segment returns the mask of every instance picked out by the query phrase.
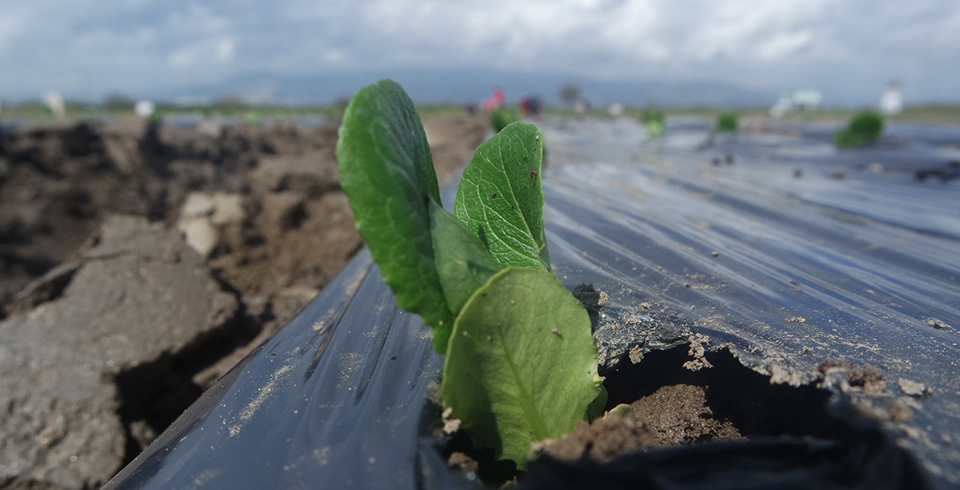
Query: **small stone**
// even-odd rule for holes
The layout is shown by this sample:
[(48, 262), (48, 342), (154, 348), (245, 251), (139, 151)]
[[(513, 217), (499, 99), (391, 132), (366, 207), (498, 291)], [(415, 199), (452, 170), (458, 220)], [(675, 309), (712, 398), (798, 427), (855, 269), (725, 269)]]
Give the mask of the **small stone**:
[(930, 394), (930, 388), (923, 383), (917, 382), (906, 378), (898, 378), (898, 385), (901, 391), (906, 395), (919, 398)]
[(218, 245), (219, 241), (219, 232), (206, 217), (196, 217), (192, 218), (183, 218), (177, 222), (177, 227), (183, 234), (187, 244), (203, 257), (208, 257)]
[(214, 212), (210, 217), (213, 224), (218, 225), (224, 225), (232, 223), (240, 223), (245, 217), (245, 212), (243, 208), (243, 198), (240, 194), (220, 193), (213, 193), (211, 197), (214, 205)]
[(208, 217), (212, 215), (216, 210), (215, 204), (212, 196), (202, 192), (192, 192), (186, 198), (181, 208), (181, 216), (187, 218)]
[(949, 326), (941, 320), (931, 318), (926, 321), (928, 326), (940, 330), (945, 329)]

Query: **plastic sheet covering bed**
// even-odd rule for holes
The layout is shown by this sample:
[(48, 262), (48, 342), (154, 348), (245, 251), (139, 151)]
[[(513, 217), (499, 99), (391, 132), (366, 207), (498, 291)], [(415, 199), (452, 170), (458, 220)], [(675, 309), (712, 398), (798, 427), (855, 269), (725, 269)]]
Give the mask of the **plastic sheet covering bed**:
[[(828, 359), (877, 367), (883, 374), (886, 388), (876, 393), (847, 393), (848, 401), (878, 408), (895, 399), (910, 408), (911, 417), (880, 432), (853, 419), (835, 441), (763, 440), (648, 451), (602, 467), (585, 461), (572, 466), (546, 459), (534, 465), (524, 485), (541, 488), (606, 481), (611, 489), (624, 482), (654, 488), (917, 488), (925, 478), (937, 489), (960, 486), (960, 180), (916, 180), (914, 172), (959, 159), (960, 130), (939, 126), (893, 125), (879, 144), (865, 149), (837, 151), (829, 144), (834, 126), (783, 124), (755, 133), (711, 137), (704, 121), (671, 121), (666, 139), (648, 140), (639, 124), (623, 121), (549, 121), (541, 125), (549, 147), (549, 165), (544, 171), (547, 235), (556, 272), (569, 289), (587, 282), (610, 297), (594, 316), (604, 368), (612, 370), (635, 354), (695, 342), (709, 349), (727, 349), (745, 365), (779, 383), (798, 385), (819, 381), (841, 393), (844, 384), (831, 385), (818, 367)], [(480, 485), (449, 469), (426, 436), (439, 414), (430, 399), (442, 365), (417, 317), (398, 310), (364, 251), (297, 318), (212, 388), (107, 486), (113, 488), (476, 488)], [(856, 462), (840, 470), (818, 460)]]

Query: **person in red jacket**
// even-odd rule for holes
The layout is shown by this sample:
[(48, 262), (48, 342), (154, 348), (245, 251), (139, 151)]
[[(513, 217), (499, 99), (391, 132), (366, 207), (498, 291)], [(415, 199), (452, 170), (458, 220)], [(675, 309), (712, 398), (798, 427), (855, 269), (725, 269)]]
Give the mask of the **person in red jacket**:
[(484, 101), (483, 106), (484, 110), (489, 112), (495, 110), (499, 108), (503, 105), (504, 99), (503, 90), (499, 88), (495, 88), (491, 96)]

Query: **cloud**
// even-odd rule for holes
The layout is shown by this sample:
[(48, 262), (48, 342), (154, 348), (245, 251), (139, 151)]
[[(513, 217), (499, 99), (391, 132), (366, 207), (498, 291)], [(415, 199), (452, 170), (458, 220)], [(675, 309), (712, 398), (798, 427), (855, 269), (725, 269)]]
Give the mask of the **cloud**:
[(197, 69), (212, 63), (228, 63), (234, 58), (235, 46), (234, 40), (230, 37), (215, 38), (211, 37), (176, 49), (168, 55), (167, 60), (171, 67), (177, 69)]
[(0, 97), (30, 95), (36, 86), (56, 81), (65, 92), (90, 97), (112, 90), (149, 93), (165, 87), (213, 82), (246, 73), (259, 72), (287, 75), (365, 69), (470, 67), (526, 72), (544, 72), (609, 79), (706, 79), (775, 91), (800, 86), (819, 87), (845, 101), (862, 92), (872, 94), (891, 77), (903, 81), (908, 96), (960, 98), (949, 81), (958, 79), (960, 68), (951, 60), (960, 59), (960, 5), (952, 0), (917, 2), (862, 0), (831, 1), (823, 0), (692, 0), (681, 2), (666, 0), (356, 0), (349, 2), (226, 0), (128, 0), (106, 3), (96, 0), (33, 0), (5, 6), (0, 21)]
[(216, 55), (217, 59), (222, 62), (229, 62), (233, 57), (235, 48), (235, 44), (232, 38), (228, 37), (221, 38), (217, 44)]
[(757, 51), (761, 60), (778, 60), (797, 52), (810, 45), (812, 40), (812, 35), (810, 31), (806, 30), (788, 33), (779, 33), (761, 45)]

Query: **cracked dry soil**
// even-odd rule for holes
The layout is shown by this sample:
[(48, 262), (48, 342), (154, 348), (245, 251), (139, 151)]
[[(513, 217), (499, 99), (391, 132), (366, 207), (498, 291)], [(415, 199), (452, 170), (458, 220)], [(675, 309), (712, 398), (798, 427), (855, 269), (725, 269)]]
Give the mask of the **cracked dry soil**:
[[(334, 154), (339, 120), (309, 128), (282, 121), (263, 126), (229, 126), (208, 120), (191, 127), (175, 127), (131, 118), (106, 121), (44, 121), (4, 127), (0, 139), (0, 335), (0, 488), (98, 488), (135, 456), (221, 375), (288, 322), (329, 282), (361, 247), (338, 178)], [(487, 131), (486, 120), (477, 117), (446, 116), (423, 118), (441, 183), (469, 159)]]

